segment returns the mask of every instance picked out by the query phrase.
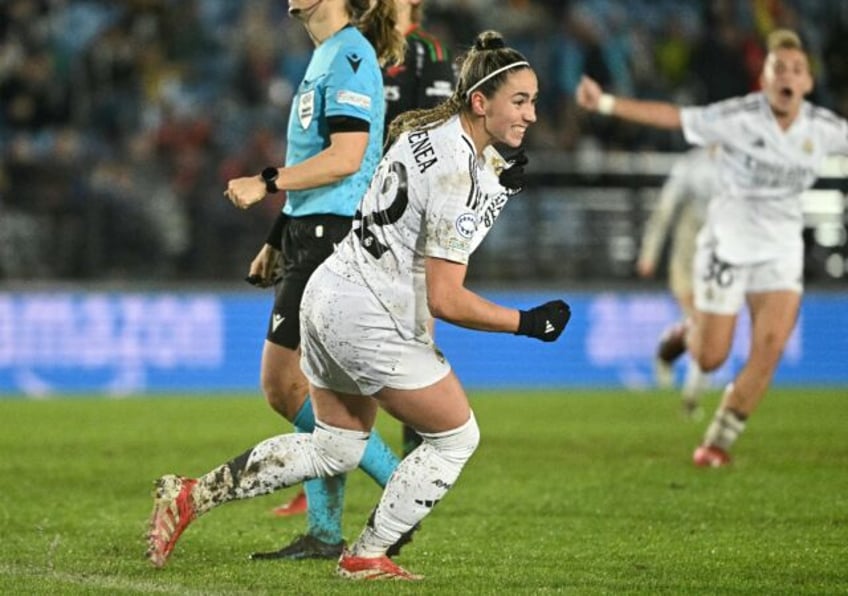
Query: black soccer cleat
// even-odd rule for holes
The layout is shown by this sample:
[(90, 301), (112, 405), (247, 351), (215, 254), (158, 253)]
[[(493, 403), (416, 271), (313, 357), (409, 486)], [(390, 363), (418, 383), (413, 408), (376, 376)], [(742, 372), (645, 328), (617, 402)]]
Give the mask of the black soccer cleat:
[(304, 534), (298, 537), (288, 545), (276, 551), (254, 553), (250, 555), (250, 560), (268, 560), (285, 559), (292, 560), (315, 559), (330, 559), (335, 560), (340, 557), (345, 547), (344, 540), (337, 543), (328, 543), (308, 534)]

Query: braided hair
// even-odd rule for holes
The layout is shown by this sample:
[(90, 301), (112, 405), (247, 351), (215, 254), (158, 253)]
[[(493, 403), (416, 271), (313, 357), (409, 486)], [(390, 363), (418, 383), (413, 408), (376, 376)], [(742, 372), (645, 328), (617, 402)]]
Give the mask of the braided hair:
[(504, 83), (509, 73), (522, 68), (531, 68), (525, 57), (518, 51), (507, 47), (500, 33), (489, 30), (478, 35), (473, 46), (464, 57), (461, 64), (457, 84), (453, 94), (442, 103), (432, 108), (408, 111), (400, 115), (390, 123), (387, 142), (391, 145), (402, 133), (413, 130), (424, 130), (432, 128), (446, 121), (454, 115), (470, 110), (469, 100), (472, 92), (480, 92), (487, 97), (492, 97)]

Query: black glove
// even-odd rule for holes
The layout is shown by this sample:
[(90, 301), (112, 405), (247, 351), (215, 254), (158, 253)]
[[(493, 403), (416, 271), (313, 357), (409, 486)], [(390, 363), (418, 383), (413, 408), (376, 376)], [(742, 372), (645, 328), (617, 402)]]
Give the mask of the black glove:
[(499, 176), (499, 181), (501, 185), (509, 190), (511, 194), (515, 194), (521, 191), (525, 184), (525, 173), (524, 169), (529, 161), (522, 148), (507, 162), (507, 166), (502, 170)]
[(561, 300), (554, 300), (526, 311), (521, 310), (519, 324), (516, 335), (524, 335), (536, 338), (546, 342), (553, 342), (560, 336), (569, 321), (571, 314), (569, 305)]

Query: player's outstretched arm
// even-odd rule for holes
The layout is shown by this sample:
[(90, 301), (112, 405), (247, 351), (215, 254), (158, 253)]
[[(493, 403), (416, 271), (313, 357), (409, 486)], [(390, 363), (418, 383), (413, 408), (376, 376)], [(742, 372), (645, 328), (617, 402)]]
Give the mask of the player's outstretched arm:
[(665, 102), (647, 101), (612, 95), (604, 92), (598, 83), (589, 77), (584, 75), (581, 79), (575, 94), (575, 98), (578, 105), (586, 110), (610, 116), (615, 116), (636, 123), (660, 128), (677, 129), (681, 128), (680, 108), (673, 104)]

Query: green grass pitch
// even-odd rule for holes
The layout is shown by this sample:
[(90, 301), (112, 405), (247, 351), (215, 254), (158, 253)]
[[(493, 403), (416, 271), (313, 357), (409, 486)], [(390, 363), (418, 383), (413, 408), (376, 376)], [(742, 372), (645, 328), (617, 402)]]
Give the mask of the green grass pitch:
[[(304, 529), (304, 518), (274, 519), (269, 509), (292, 496), (294, 488), (254, 500), (229, 504), (194, 522), (177, 546), (167, 567), (156, 571), (143, 559), (145, 526), (151, 503), (152, 480), (166, 472), (198, 475), (286, 427), (257, 396), (158, 396), (118, 400), (71, 398), (42, 401), (0, 399), (0, 594), (499, 594), (848, 594), (848, 390), (783, 388), (771, 391), (735, 447), (732, 467), (718, 470), (694, 469), (689, 458), (707, 423), (682, 420), (675, 394), (616, 391), (474, 392), (470, 395), (482, 430), (481, 446), (452, 490), (397, 561), (427, 578), (421, 584), (357, 584), (334, 577), (332, 562), (250, 562), (249, 552), (280, 547)], [(355, 538), (380, 493), (361, 471), (350, 477), (344, 524), (347, 540)], [(399, 425), (381, 413), (377, 427), (396, 448), (400, 442)], [(714, 410), (718, 395), (707, 396), (707, 412)]]

